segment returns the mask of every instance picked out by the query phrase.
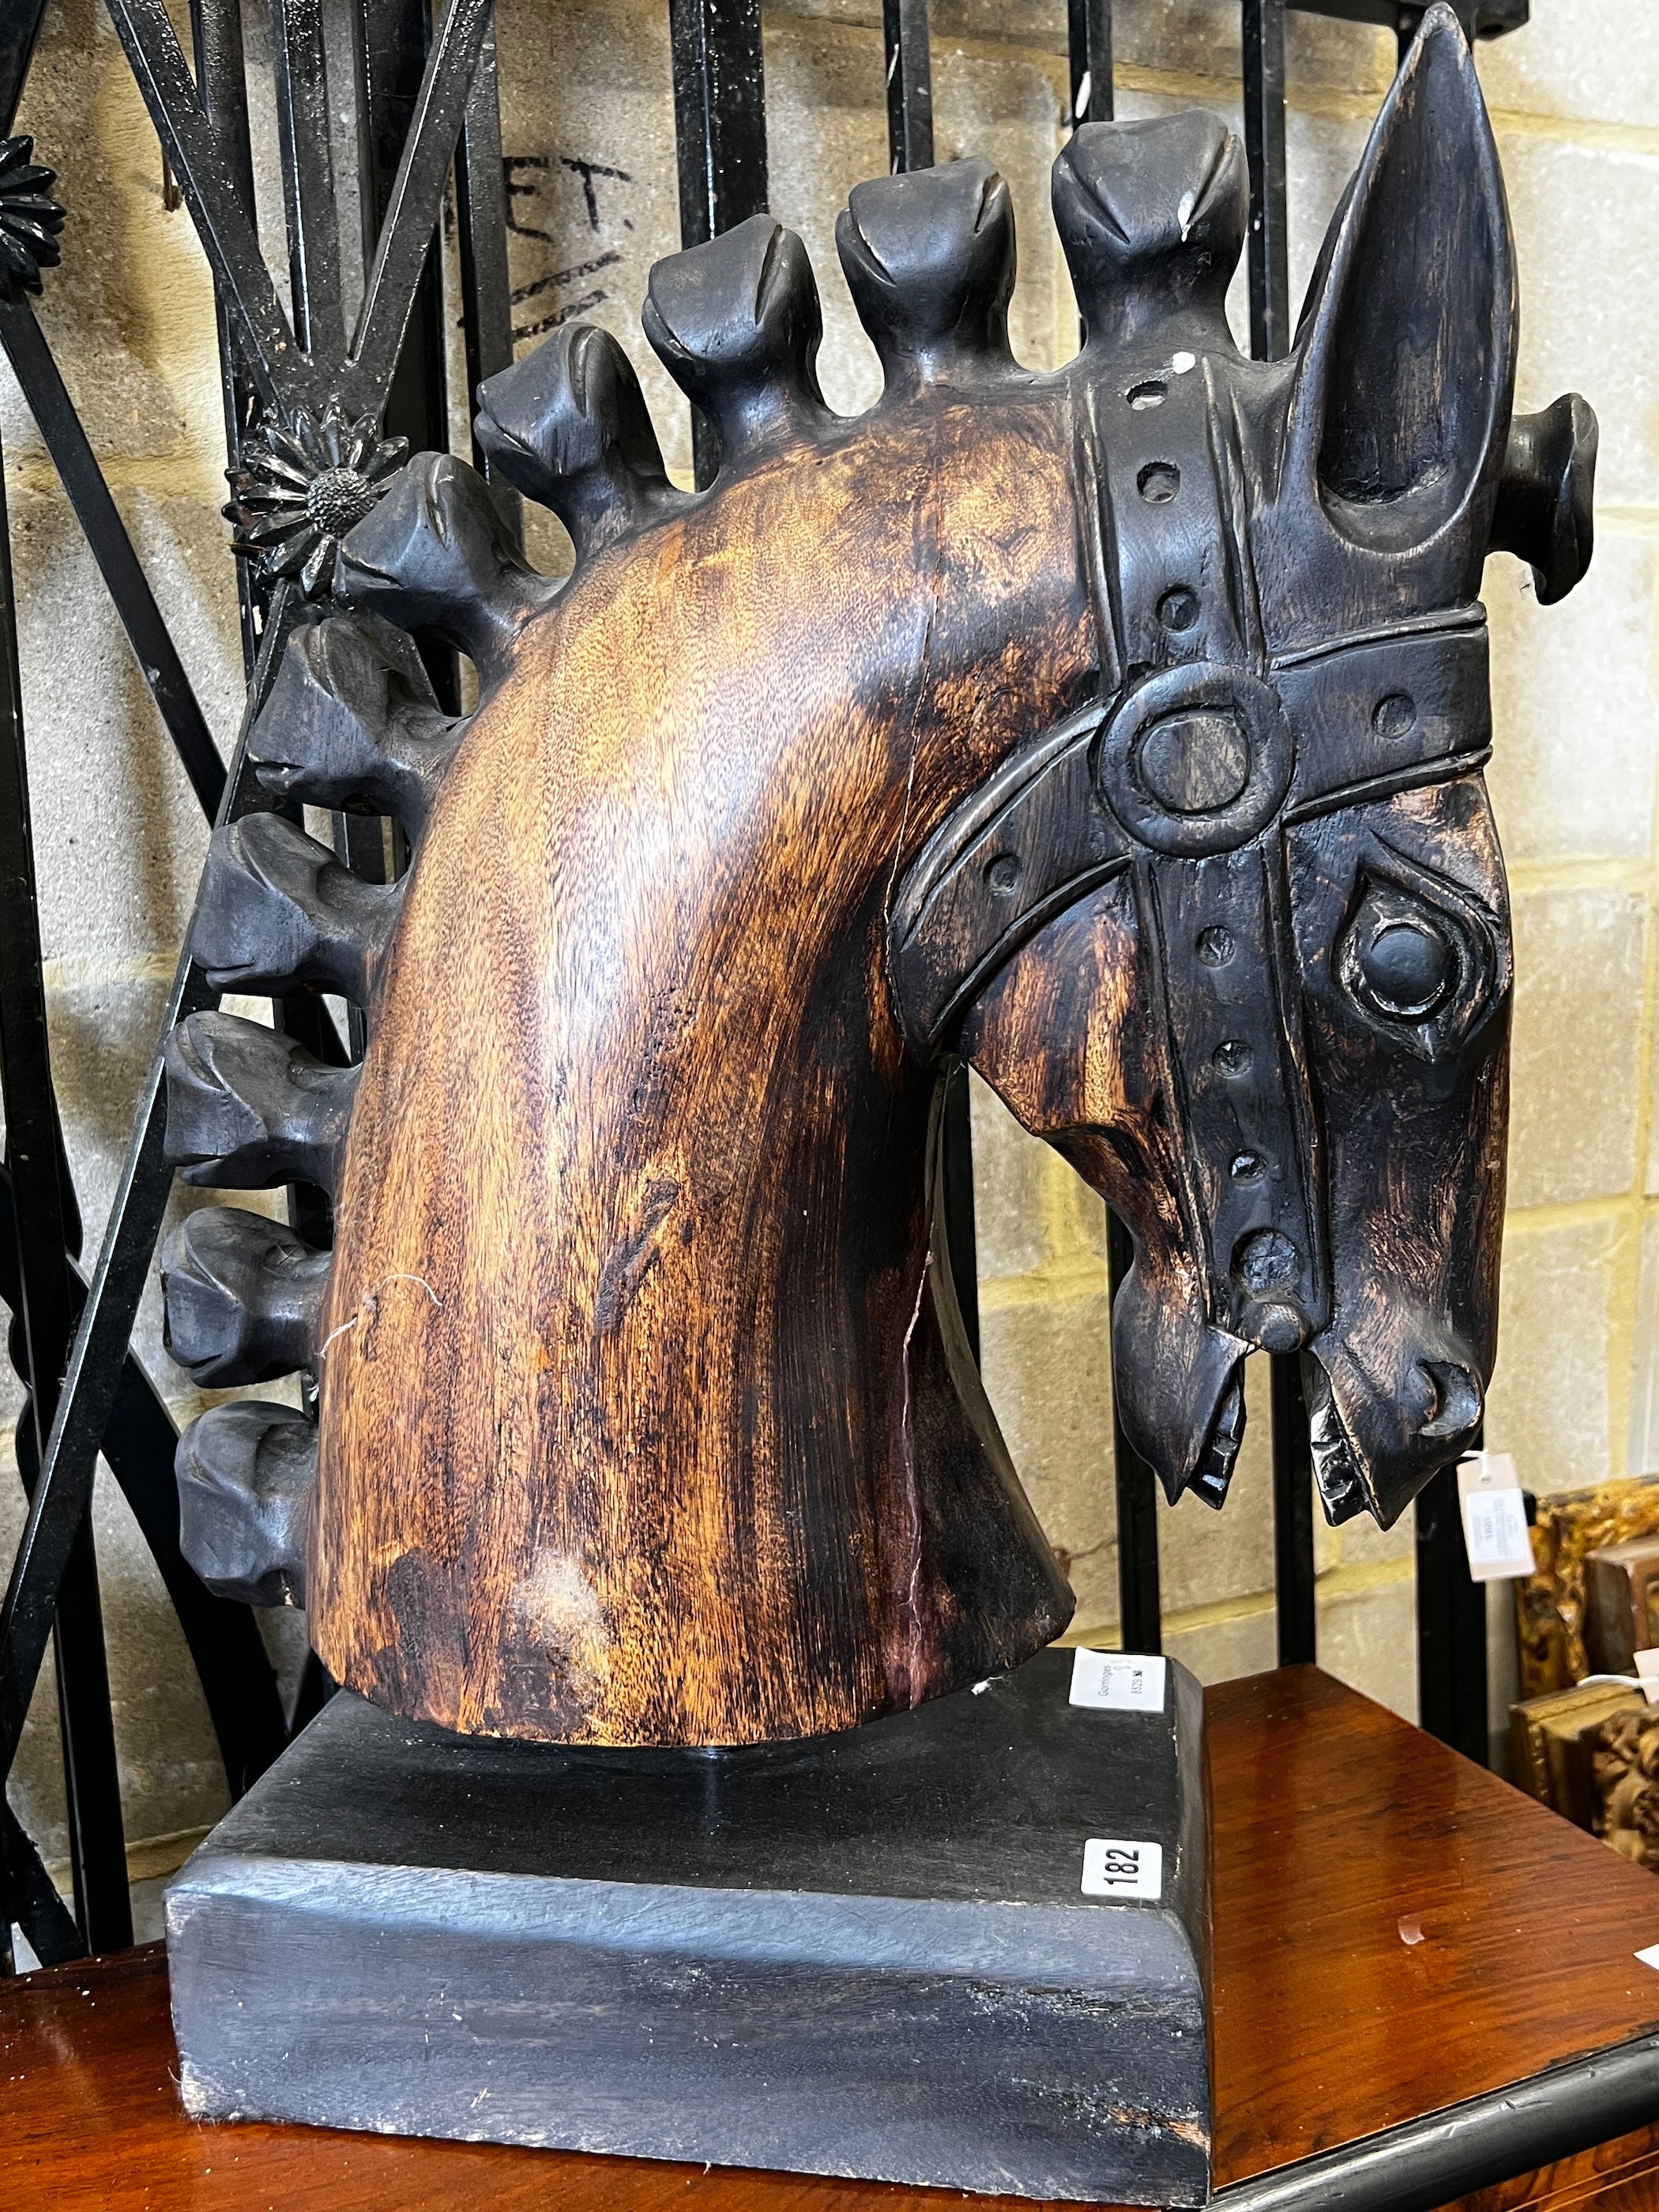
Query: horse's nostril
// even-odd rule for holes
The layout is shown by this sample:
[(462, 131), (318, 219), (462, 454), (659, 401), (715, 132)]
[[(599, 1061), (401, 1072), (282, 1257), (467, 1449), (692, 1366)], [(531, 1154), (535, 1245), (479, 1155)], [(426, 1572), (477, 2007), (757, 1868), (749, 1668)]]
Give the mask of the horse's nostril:
[(1436, 1403), (1430, 1419), (1421, 1425), (1420, 1434), (1431, 1437), (1461, 1438), (1471, 1433), (1480, 1423), (1483, 1410), (1483, 1394), (1479, 1382), (1470, 1370), (1459, 1364), (1425, 1360), (1418, 1364), (1432, 1386)]

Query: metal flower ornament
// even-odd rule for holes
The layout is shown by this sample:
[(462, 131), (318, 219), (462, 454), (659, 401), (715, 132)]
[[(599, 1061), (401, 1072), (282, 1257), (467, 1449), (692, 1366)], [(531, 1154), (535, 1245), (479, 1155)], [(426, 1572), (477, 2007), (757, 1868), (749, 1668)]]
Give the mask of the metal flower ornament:
[(340, 542), (376, 505), (409, 451), (405, 439), (380, 437), (378, 418), (371, 413), (351, 420), (335, 399), (319, 419), (301, 409), (286, 423), (264, 425), (260, 441), (246, 447), (243, 467), (227, 472), (234, 497), (222, 511), (240, 533), (233, 542), (235, 553), (259, 562), (266, 576), (294, 578), (307, 599), (331, 594)]
[(33, 161), (33, 139), (27, 135), (0, 140), (0, 294), (15, 300), (20, 292), (40, 293), (42, 268), (58, 264), (62, 253), (58, 238), (65, 221), (65, 210), (49, 196), (57, 173)]

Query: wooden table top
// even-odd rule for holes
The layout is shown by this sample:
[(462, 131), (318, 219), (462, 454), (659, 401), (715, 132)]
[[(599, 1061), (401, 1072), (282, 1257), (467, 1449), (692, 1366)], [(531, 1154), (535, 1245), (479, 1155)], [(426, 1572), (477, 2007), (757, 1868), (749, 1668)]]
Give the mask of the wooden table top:
[[(1312, 1668), (1231, 1682), (1208, 1693), (1215, 1834), (1217, 2185), (1230, 2183), (1487, 2092), (1659, 2026), (1659, 1974), (1633, 1955), (1659, 1940), (1659, 1882), (1534, 1802)], [(186, 2121), (174, 2095), (164, 1960), (157, 1947), (0, 1984), (0, 2205), (138, 2212), (507, 2212), (556, 2203), (564, 2212), (939, 2212), (957, 2192), (255, 2124), (201, 2126)], [(988, 2212), (1018, 2201), (975, 2199)]]

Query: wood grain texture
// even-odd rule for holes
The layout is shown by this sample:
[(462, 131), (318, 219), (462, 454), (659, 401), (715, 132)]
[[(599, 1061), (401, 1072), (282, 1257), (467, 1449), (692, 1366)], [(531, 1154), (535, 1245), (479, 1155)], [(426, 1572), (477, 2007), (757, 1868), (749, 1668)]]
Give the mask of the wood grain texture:
[(1659, 2122), (1653, 2126), (1461, 2199), (1454, 2212), (1576, 2212), (1578, 2207), (1592, 2212), (1659, 2212)]
[[(931, 1075), (907, 1057), (881, 979), (883, 910), (905, 840), (1015, 744), (1036, 698), (1042, 720), (1064, 713), (1091, 674), (1092, 648), (1075, 541), (1010, 522), (1022, 503), (1069, 508), (1067, 410), (1060, 396), (915, 414), (813, 458), (787, 453), (642, 545), (601, 556), (521, 641), (515, 666), (469, 732), (421, 848), (360, 1090), (339, 1195), (312, 1601), (319, 1651), (337, 1676), (401, 1711), (467, 1729), (611, 1742), (747, 1741), (840, 1728), (1014, 1662), (1059, 1631), (1070, 1600), (1017, 1484), (953, 1319), (929, 1291)], [(849, 688), (841, 641), (860, 639), (860, 684)], [(970, 572), (972, 599), (941, 588), (942, 575)]]
[[(1300, 1669), (1224, 1686), (1207, 1696), (1214, 1791), (1218, 2186), (1525, 2077), (1528, 2071), (1623, 2039), (1659, 2021), (1659, 1978), (1631, 1954), (1659, 1935), (1659, 1883), (1544, 1809), (1316, 1669)], [(163, 1960), (159, 1948), (0, 1985), (0, 2203), (121, 2212), (410, 2212), (559, 2205), (577, 2212), (919, 2212), (964, 2200), (901, 2187), (244, 2124), (204, 2127), (186, 2122), (177, 2100)], [(1659, 2133), (1653, 2130), (1470, 2199), (1470, 2212), (1594, 2202), (1600, 2212), (1652, 2212)], [(988, 2212), (1012, 2212), (1014, 2200), (973, 2199)], [(1401, 1942), (1402, 1919), (1420, 1926), (1422, 1942)]]
[(1216, 1990), (1218, 2172), (1233, 2180), (1387, 2128), (1416, 2114), (1484, 2093), (1659, 2023), (1659, 1976), (1632, 1955), (1659, 1937), (1659, 1883), (1529, 1798), (1312, 1668), (1297, 1668), (1231, 1685), (1211, 1693), (1212, 1780), (1217, 1820)]
[[(1126, 1216), (1138, 1247), (1114, 1315), (1118, 1411), (1170, 1493), (1223, 1503), (1243, 1431), (1245, 1358), (1302, 1352), (1324, 1509), (1391, 1521), (1478, 1431), (1495, 1346), (1510, 988), (1507, 892), (1480, 773), (1492, 738), (1481, 570), (1496, 532), (1564, 592), (1589, 559), (1591, 416), (1574, 404), (1513, 432), (1514, 257), (1492, 134), (1462, 30), (1432, 7), (1334, 221), (1291, 358), (1241, 358), (1224, 307), (1249, 215), (1243, 149), (1206, 114), (1079, 129), (1055, 162), (1054, 203), (1088, 339), (1058, 374), (1026, 374), (1006, 341), (1015, 242), (1007, 187), (981, 159), (860, 185), (836, 228), (844, 274), (884, 364), (883, 400), (855, 422), (830, 412), (815, 375), (823, 315), (805, 246), (763, 215), (653, 270), (644, 329), (720, 449), (716, 480), (695, 497), (669, 486), (635, 380), (613, 341), (572, 331), (483, 388), (477, 438), (506, 477), (567, 518), (579, 560), (562, 587), (524, 568), (481, 477), (446, 456), (417, 456), (340, 549), (337, 619), (302, 637), (256, 736), (273, 793), (402, 808), (417, 848), (404, 884), (362, 884), (287, 823), (242, 824), (216, 838), (195, 955), (232, 982), (301, 975), (357, 994), (371, 1036), (339, 1171), (328, 1300), (299, 1346), (268, 1271), (209, 1299), (178, 1269), (179, 1344), (216, 1375), (311, 1351), (321, 1391), (307, 1613), (333, 1674), (395, 1711), (459, 1729), (607, 1746), (750, 1744), (846, 1728), (1017, 1663), (1063, 1626), (1072, 1600), (1009, 1463), (953, 1306), (935, 1199), (941, 1089), (964, 1056)], [(465, 728), (444, 726), (375, 625), (441, 636), (475, 661), (481, 704)], [(212, 1097), (179, 1058), (180, 1155), (209, 1176), (189, 1132)]]

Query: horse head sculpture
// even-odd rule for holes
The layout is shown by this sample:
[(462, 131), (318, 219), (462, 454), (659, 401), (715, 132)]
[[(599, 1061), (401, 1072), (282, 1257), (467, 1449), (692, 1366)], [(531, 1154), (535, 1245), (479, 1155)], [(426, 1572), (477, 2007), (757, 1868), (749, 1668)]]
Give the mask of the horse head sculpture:
[[(194, 1215), (166, 1257), (171, 1342), (204, 1383), (315, 1370), (320, 1422), (260, 1402), (208, 1413), (180, 1446), (186, 1547), (210, 1580), (264, 1603), (304, 1596), (314, 1644), (336, 1676), (399, 1712), (462, 1729), (595, 1744), (737, 1744), (817, 1734), (911, 1705), (1020, 1661), (1064, 1628), (1072, 1598), (1021, 1491), (962, 1334), (935, 1205), (941, 1073), (964, 1058), (1128, 1220), (1136, 1251), (1114, 1319), (1124, 1425), (1169, 1488), (1221, 1503), (1243, 1428), (1242, 1361), (1254, 1348), (1304, 1355), (1325, 1509), (1389, 1519), (1474, 1433), (1494, 1353), (1511, 970), (1502, 862), (1481, 777), (1491, 732), (1480, 568), (1493, 545), (1523, 554), (1553, 599), (1585, 567), (1595, 423), (1580, 401), (1511, 421), (1516, 301), (1496, 154), (1462, 33), (1444, 6), (1431, 9), (1332, 227), (1290, 359), (1242, 359), (1222, 305), (1248, 221), (1240, 147), (1207, 115), (1079, 129), (1055, 164), (1054, 202), (1088, 335), (1068, 368), (1033, 376), (1007, 350), (1015, 243), (1007, 188), (980, 160), (860, 186), (836, 234), (843, 269), (886, 377), (870, 415), (838, 420), (816, 385), (819, 304), (800, 240), (761, 217), (653, 271), (646, 334), (720, 439), (720, 473), (696, 495), (671, 486), (631, 368), (610, 337), (573, 326), (483, 389), (477, 434), (496, 470), (564, 520), (578, 559), (557, 586), (524, 566), (483, 481), (449, 457), (418, 456), (342, 545), (332, 615), (294, 636), (252, 739), (271, 798), (392, 815), (414, 845), (401, 883), (368, 884), (273, 811), (217, 832), (193, 945), (221, 989), (342, 992), (368, 1018), (362, 1071), (325, 1069), (279, 1035), (218, 1013), (192, 1017), (170, 1043), (170, 1146), (193, 1181), (235, 1188), (314, 1179), (336, 1195), (332, 1255), (247, 1212)], [(410, 635), (441, 636), (477, 667), (477, 711), (441, 714)]]

